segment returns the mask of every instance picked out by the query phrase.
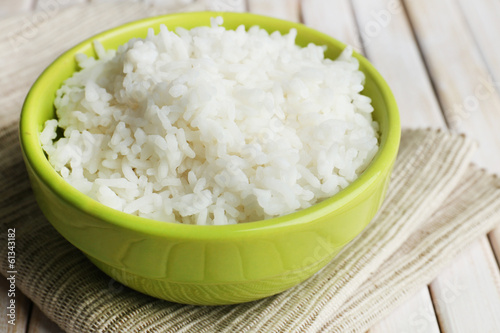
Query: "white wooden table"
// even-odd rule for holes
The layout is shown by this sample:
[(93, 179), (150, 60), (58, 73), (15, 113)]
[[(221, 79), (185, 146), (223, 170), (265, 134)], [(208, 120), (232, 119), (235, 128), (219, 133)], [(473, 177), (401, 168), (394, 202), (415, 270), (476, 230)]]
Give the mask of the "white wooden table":
[[(214, 10), (248, 11), (302, 22), (350, 44), (369, 58), (387, 80), (392, 88), (399, 104), (403, 127), (447, 127), (453, 131), (462, 132), (477, 140), (481, 147), (474, 161), (492, 172), (500, 173), (500, 56), (500, 0), (245, 0), (143, 0), (160, 5), (172, 3), (184, 4), (195, 1), (202, 2)], [(457, 258), (429, 285), (423, 288), (390, 315), (371, 328), (370, 332), (398, 333), (423, 332), (500, 332), (500, 227), (476, 242)], [(0, 316), (0, 332), (60, 332), (59, 328), (49, 320), (23, 295), (17, 297), (18, 316), (16, 326), (7, 325), (5, 315)], [(29, 11), (42, 10), (47, 1), (57, 1), (59, 5), (69, 6), (91, 0), (0, 0), (0, 18)], [(6, 307), (7, 281), (0, 279), (0, 301), (2, 309)]]

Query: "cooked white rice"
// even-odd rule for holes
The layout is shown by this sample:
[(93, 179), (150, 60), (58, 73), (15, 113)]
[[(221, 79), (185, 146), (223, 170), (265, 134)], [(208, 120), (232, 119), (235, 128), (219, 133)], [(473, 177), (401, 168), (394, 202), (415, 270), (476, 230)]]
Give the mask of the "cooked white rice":
[[(151, 29), (146, 39), (133, 39), (117, 50), (106, 50), (98, 43), (94, 44), (99, 59), (78, 55), (77, 60), (82, 69), (66, 81), (57, 93), (55, 104), (58, 120), (48, 120), (40, 137), (43, 148), (56, 171), (77, 189), (104, 204), (124, 212), (157, 220), (205, 225), (220, 225), (264, 219), (297, 211), (335, 194), (355, 180), (371, 161), (378, 148), (376, 123), (372, 121), (370, 99), (362, 95), (364, 77), (349, 47), (334, 61), (324, 58), (324, 47), (311, 44), (303, 48), (295, 45), (296, 29), (283, 36), (277, 32), (270, 34), (257, 27), (225, 30), (220, 17), (212, 20), (212, 26), (186, 30), (178, 27), (173, 33), (163, 26), (157, 36)], [(56, 137), (58, 127), (65, 131), (62, 137)]]

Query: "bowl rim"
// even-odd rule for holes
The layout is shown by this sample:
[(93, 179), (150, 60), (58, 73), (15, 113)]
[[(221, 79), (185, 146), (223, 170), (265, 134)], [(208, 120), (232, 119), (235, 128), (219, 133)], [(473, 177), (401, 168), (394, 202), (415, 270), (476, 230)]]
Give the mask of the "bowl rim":
[(37, 112), (37, 97), (42, 95), (44, 88), (50, 81), (51, 72), (61, 66), (67, 66), (68, 62), (74, 64), (74, 55), (76, 51), (98, 39), (120, 34), (124, 30), (141, 28), (144, 24), (154, 25), (169, 20), (189, 17), (205, 19), (216, 16), (223, 16), (225, 23), (227, 18), (256, 22), (245, 26), (259, 25), (259, 22), (270, 22), (277, 27), (289, 29), (296, 28), (298, 32), (305, 31), (330, 44), (344, 48), (345, 44), (330, 36), (302, 24), (256, 14), (245, 13), (203, 11), (168, 14), (135, 21), (104, 31), (85, 40), (63, 53), (46, 68), (31, 87), (23, 105), (19, 125), (19, 137), (26, 164), (42, 182), (46, 186), (68, 204), (98, 219), (116, 226), (150, 235), (162, 237), (166, 236), (187, 239), (224, 239), (238, 237), (252, 233), (268, 232), (272, 230), (276, 232), (290, 225), (303, 225), (315, 219), (340, 209), (373, 183), (381, 176), (383, 170), (391, 167), (398, 151), (400, 136), (400, 121), (396, 101), (388, 85), (381, 75), (368, 60), (357, 52), (353, 52), (354, 57), (358, 59), (365, 75), (369, 76), (379, 88), (384, 102), (387, 106), (387, 131), (381, 134), (379, 150), (367, 168), (356, 180), (333, 196), (311, 206), (289, 214), (268, 219), (229, 225), (189, 225), (180, 223), (154, 220), (125, 213), (106, 206), (79, 191), (63, 179), (52, 167), (45, 156), (39, 141), (40, 131), (37, 124), (30, 122), (30, 115)]

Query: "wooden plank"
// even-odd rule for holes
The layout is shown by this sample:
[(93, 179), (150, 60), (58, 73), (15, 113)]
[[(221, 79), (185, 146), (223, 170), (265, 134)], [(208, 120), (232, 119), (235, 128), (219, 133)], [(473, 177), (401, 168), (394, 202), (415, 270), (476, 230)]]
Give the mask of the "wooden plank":
[(56, 12), (60, 10), (59, 9), (77, 4), (85, 3), (89, 1), (85, 0), (66, 0), (62, 1), (58, 0), (35, 0), (35, 10), (45, 12), (51, 15), (51, 14)]
[[(93, 3), (104, 3), (117, 2), (120, 0), (87, 0), (88, 2)], [(146, 2), (153, 3), (156, 1), (152, 0), (128, 0), (126, 1), (133, 2)], [(74, 1), (78, 1), (80, 0), (76, 0)], [(160, 2), (160, 0), (157, 1)]]
[(27, 333), (64, 333), (64, 331), (58, 326), (44, 315), (39, 308), (35, 305), (32, 310), (29, 322), (29, 327)]
[[(500, 332), (500, 284), (491, 284), (492, 274), (496, 282), (500, 281), (500, 274), (486, 238), (482, 238), (480, 242), (476, 242), (466, 251), (455, 260), (440, 274), (440, 278), (435, 280), (431, 285), (431, 290), (442, 331), (458, 333), (475, 332)], [(477, 260), (477, 258), (484, 258), (484, 260)], [(470, 268), (464, 271), (464, 267)]]
[(24, 12), (26, 12), (34, 8), (35, 0), (17, 0), (13, 1), (2, 1), (0, 7), (0, 17), (7, 17), (18, 14)]
[[(378, 68), (390, 84), (399, 103), (402, 122), (403, 126), (411, 127), (420, 126), (433, 126), (444, 127), (445, 124), (420, 55), (406, 17), (400, 5), (394, 10), (386, 0), (354, 1), (352, 9), (349, 1), (342, 0), (338, 1), (304, 0), (302, 4), (302, 15), (305, 24), (333, 36), (352, 45), (359, 50), (365, 50), (373, 64)], [(405, 332), (414, 332), (419, 329), (426, 332), (439, 332), (439, 328), (428, 289), (424, 286), (419, 293), (411, 297), (395, 311), (371, 328), (370, 332), (396, 333)], [(386, 52), (391, 49), (398, 49), (398, 53), (406, 55), (403, 57), (390, 57)], [(388, 22), (381, 21), (380, 14), (383, 10), (389, 12), (387, 16)], [(374, 26), (379, 27), (376, 34), (372, 34), (370, 29)]]
[[(478, 46), (482, 56), (488, 67), (492, 77), (491, 81), (497, 91), (499, 91), (500, 73), (500, 43), (498, 43), (498, 31), (500, 31), (500, 23), (497, 18), (500, 17), (500, 2), (496, 1), (479, 1), (473, 2), (469, 1), (459, 0), (460, 5), (464, 16), (473, 35), (475, 41)], [(491, 244), (495, 253), (498, 264), (500, 265), (500, 226), (489, 234)]]
[(439, 333), (441, 332), (438, 324), (430, 295), (427, 286), (425, 286), (416, 294), (400, 306), (391, 314), (369, 329), (368, 333), (387, 333), (391, 332), (400, 333), (418, 332), (435, 333)]
[[(438, 127), (442, 128), (446, 126), (431, 84), (403, 7), (400, 1), (390, 0), (376, 0), (372, 1), (354, 0), (353, 5), (360, 29), (364, 47), (367, 54), (389, 84), (396, 98), (400, 111), (402, 127)], [(395, 49), (400, 56), (393, 56)]]
[(247, 10), (247, 5), (245, 0), (197, 0), (196, 3), (203, 6), (205, 10), (218, 11), (243, 12)]
[[(400, 2), (396, 1), (379, 0), (365, 1), (356, 0), (352, 2), (365, 52), (372, 62), (388, 82), (399, 105), (402, 127), (438, 127), (442, 128), (446, 126), (431, 84), (414, 38), (407, 18)], [(419, 293), (413, 296), (395, 311), (371, 328), (369, 332), (413, 332), (417, 331), (434, 332), (439, 332), (439, 328), (428, 289), (424, 286)], [(390, 55), (392, 49), (404, 56), (396, 57)]]
[[(500, 98), (491, 79), (490, 75), (457, 3), (450, 0), (435, 1), (424, 0), (422, 1), (405, 1), (406, 6), (430, 73), (433, 79), (446, 118), (452, 129), (465, 133), (479, 142), (481, 147), (476, 157), (476, 162), (494, 172), (500, 172), (499, 154), (500, 146), (500, 136), (496, 128), (500, 120)], [(455, 332), (473, 331), (477, 332), (500, 331), (500, 326), (497, 319), (500, 312), (500, 298), (497, 291), (500, 285), (500, 279), (497, 265), (491, 265), (495, 258), (485, 236), (453, 263), (450, 269), (443, 272), (431, 285), (433, 296), (448, 292), (445, 286), (459, 276), (459, 285), (463, 287), (462, 297), (457, 297), (451, 302), (442, 297), (434, 297), (434, 304), (439, 311), (438, 316), (441, 326)], [(495, 244), (498, 253), (498, 240)]]
[(299, 0), (275, 0), (271, 1), (267, 0), (248, 0), (248, 10), (253, 13), (275, 17), (291, 21), (300, 21), (299, 8)]
[(306, 24), (339, 40), (351, 46), (357, 51), (362, 53), (364, 51), (353, 14), (350, 0), (325, 1), (323, 0), (302, 0), (301, 5), (301, 15), (303, 20)]
[[(469, 29), (472, 31), (474, 38), (483, 58), (486, 62), (490, 72), (497, 82), (500, 80), (500, 43), (498, 43), (498, 33), (500, 30), (500, 22), (498, 19), (500, 16), (500, 1), (481, 1), (459, 0), (458, 2), (461, 8)], [(496, 85), (497, 91), (500, 86)]]
[[(2, 314), (0, 317), (0, 332), (7, 333), (22, 333), (26, 332), (31, 304), (31, 301), (18, 290), (15, 290), (15, 297), (10, 298), (8, 294), (10, 288), (10, 284), (4, 276), (1, 276), (0, 281), (0, 306), (2, 310)], [(8, 322), (11, 318), (7, 315), (11, 311), (7, 308), (10, 304), (10, 300), (15, 299), (15, 320), (14, 325)]]
[(464, 18), (455, 0), (448, 0), (436, 1), (430, 0), (414, 1), (410, 0), (405, 2), (432, 78), (434, 79), (436, 90), (449, 126), (454, 130), (465, 133), (478, 141), (481, 147), (475, 159), (478, 164), (487, 168), (493, 172), (500, 172), (500, 167), (500, 137), (497, 130), (500, 119), (500, 98), (496, 91), (489, 72), (478, 50)]

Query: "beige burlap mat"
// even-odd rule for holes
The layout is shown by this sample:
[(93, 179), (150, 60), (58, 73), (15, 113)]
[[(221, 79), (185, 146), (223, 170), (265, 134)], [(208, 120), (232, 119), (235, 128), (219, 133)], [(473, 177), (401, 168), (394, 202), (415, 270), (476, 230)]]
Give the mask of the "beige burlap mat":
[[(174, 304), (146, 296), (120, 285), (95, 268), (81, 253), (62, 238), (41, 215), (30, 190), (18, 144), (15, 121), (27, 90), (40, 71), (61, 51), (97, 31), (160, 11), (139, 4), (129, 5), (105, 4), (58, 10), (35, 28), (32, 38), (14, 39), (23, 37), (22, 22), (35, 22), (33, 18), (21, 17), (0, 21), (0, 30), (15, 33), (0, 39), (1, 104), (0, 123), (3, 127), (0, 131), (0, 236), (5, 245), (7, 228), (16, 228), (17, 287), (37, 304), (47, 316), (68, 332), (363, 332), (415, 292), (430, 282), (445, 264), (477, 238), (493, 228), (500, 220), (500, 182), (494, 177), (469, 164), (475, 145), (462, 136), (431, 130), (405, 130), (387, 197), (380, 212), (363, 233), (347, 246), (337, 258), (317, 274), (300, 285), (278, 295), (254, 302), (231, 306), (205, 307)], [(7, 249), (4, 245), (0, 249), (2, 275), (7, 271)]]

